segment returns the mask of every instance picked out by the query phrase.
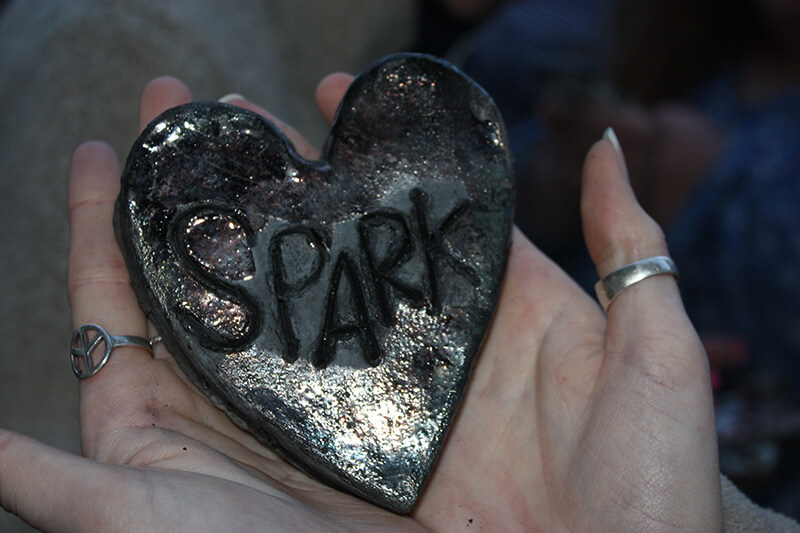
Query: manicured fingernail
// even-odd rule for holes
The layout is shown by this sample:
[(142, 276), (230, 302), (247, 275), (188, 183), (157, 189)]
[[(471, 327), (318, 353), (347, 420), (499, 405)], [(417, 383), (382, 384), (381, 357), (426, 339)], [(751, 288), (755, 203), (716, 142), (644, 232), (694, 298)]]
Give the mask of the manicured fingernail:
[(619, 164), (623, 175), (628, 182), (629, 180), (625, 159), (621, 146), (614, 130), (609, 126), (604, 132), (603, 139), (608, 140), (613, 147), (617, 155)]
[(235, 93), (230, 93), (220, 98), (218, 101), (222, 103), (228, 103), (234, 100), (247, 100), (241, 94)]
[(622, 157), (622, 150), (618, 139), (612, 127), (608, 127), (603, 134), (603, 138), (609, 141), (612, 145), (616, 151), (619, 156)]

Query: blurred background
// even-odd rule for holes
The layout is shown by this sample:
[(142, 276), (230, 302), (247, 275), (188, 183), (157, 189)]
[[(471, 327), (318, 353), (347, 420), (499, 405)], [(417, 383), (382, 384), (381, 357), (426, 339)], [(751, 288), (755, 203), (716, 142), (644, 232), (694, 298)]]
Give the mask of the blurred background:
[[(800, 519), (800, 243), (800, 4), (798, 0), (354, 0), (344, 3), (321, 0), (148, 1), (142, 0), (0, 1), (0, 129), (0, 426), (27, 434), (65, 450), (79, 452), (77, 381), (70, 371), (67, 354), (71, 327), (66, 291), (67, 224), (66, 181), (70, 152), (85, 139), (105, 139), (124, 157), (137, 134), (138, 96), (151, 78), (169, 73), (186, 81), (200, 100), (212, 100), (234, 91), (266, 107), (320, 145), (327, 132), (313, 101), (315, 83), (330, 71), (356, 72), (391, 51), (420, 51), (446, 57), (481, 84), (497, 101), (509, 129), (518, 188), (518, 225), (589, 291), (597, 277), (583, 248), (578, 209), (580, 168), (587, 149), (609, 125), (615, 128), (626, 154), (632, 183), (643, 206), (665, 228), (671, 252), (681, 270), (681, 287), (690, 317), (704, 340), (712, 367), (722, 470), (755, 501)], [(0, 531), (28, 531), (27, 525), (0, 511)]]

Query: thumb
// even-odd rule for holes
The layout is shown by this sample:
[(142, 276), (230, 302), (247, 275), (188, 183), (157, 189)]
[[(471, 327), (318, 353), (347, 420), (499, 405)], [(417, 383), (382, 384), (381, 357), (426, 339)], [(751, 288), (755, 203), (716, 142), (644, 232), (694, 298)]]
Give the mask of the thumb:
[(114, 530), (118, 521), (108, 511), (114, 507), (108, 505), (108, 501), (119, 501), (113, 493), (125, 489), (114, 468), (53, 448), (23, 435), (0, 429), (0, 503), (4, 509), (18, 516), (30, 525), (45, 531), (65, 531)]
[[(608, 307), (603, 372), (606, 399), (616, 421), (627, 420), (627, 443), (638, 442), (637, 453), (642, 459), (638, 464), (637, 477), (647, 480), (647, 494), (658, 495), (658, 505), (648, 509), (648, 517), (671, 521), (671, 509), (680, 509), (683, 522), (703, 524), (698, 530), (718, 530), (721, 505), (715, 425), (708, 362), (701, 343), (683, 308), (674, 276), (655, 275), (628, 285)], [(608, 130), (603, 140), (595, 144), (588, 154), (584, 170), (582, 198), (582, 211), (586, 243), (600, 278), (633, 262), (668, 253), (664, 234), (654, 220), (640, 207), (630, 186), (623, 154), (612, 130)], [(628, 460), (634, 455), (620, 454)]]

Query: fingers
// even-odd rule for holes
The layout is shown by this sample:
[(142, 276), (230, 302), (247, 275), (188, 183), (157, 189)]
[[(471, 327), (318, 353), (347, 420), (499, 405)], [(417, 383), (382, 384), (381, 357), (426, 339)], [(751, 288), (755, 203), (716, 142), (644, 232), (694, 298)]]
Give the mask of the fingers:
[[(603, 362), (598, 374), (592, 410), (594, 417), (592, 432), (596, 442), (613, 443), (618, 456), (626, 459), (611, 468), (616, 474), (633, 464), (637, 478), (647, 480), (647, 489), (636, 488), (639, 494), (660, 495), (655, 500), (633, 504), (632, 508), (644, 509), (649, 517), (659, 517), (668, 509), (680, 509), (683, 516), (712, 520), (719, 503), (718, 463), (711, 382), (707, 358), (699, 339), (683, 308), (675, 278), (670, 275), (656, 275), (624, 288), (607, 309)], [(660, 228), (640, 207), (628, 182), (625, 162), (612, 131), (590, 149), (584, 168), (582, 202), (583, 225), (587, 246), (601, 278), (632, 262), (653, 256), (668, 255), (666, 241)], [(597, 463), (587, 463), (588, 468), (597, 469)], [(704, 529), (714, 529), (713, 522)]]
[(353, 79), (352, 75), (344, 73), (334, 73), (327, 76), (318, 84), (315, 95), (317, 104), (326, 122), (330, 124), (334, 118), (340, 102)]
[[(124, 335), (147, 336), (147, 323), (132, 289), (125, 264), (114, 235), (112, 221), (113, 207), (119, 188), (120, 167), (116, 155), (108, 145), (97, 142), (88, 142), (76, 149), (71, 160), (68, 199), (70, 226), (70, 243), (68, 277), (68, 287), (74, 327), (88, 323), (98, 324), (112, 335)], [(135, 361), (151, 357), (147, 351), (136, 348), (121, 347), (114, 350), (114, 357), (109, 361), (110, 365), (130, 360)]]
[[(124, 260), (115, 240), (112, 222), (113, 207), (119, 188), (120, 167), (113, 150), (101, 142), (88, 142), (76, 149), (71, 162), (68, 198), (70, 225), (70, 245), (68, 271), (68, 288), (74, 326), (90, 323), (98, 324), (111, 335), (128, 335), (149, 338), (148, 324), (132, 288)], [(142, 393), (141, 384), (151, 376), (148, 371), (155, 363), (150, 352), (142, 348), (122, 346), (113, 349), (107, 362), (96, 374), (80, 382), (81, 441), (84, 453), (90, 456), (97, 456), (97, 436), (107, 429), (127, 419), (143, 400), (134, 396)], [(91, 354), (93, 361), (98, 362), (105, 346), (101, 344)]]
[(219, 100), (222, 102), (241, 107), (262, 115), (278, 127), (290, 141), (293, 145), (298, 154), (307, 159), (313, 160), (319, 158), (319, 152), (295, 129), (279, 119), (262, 107), (255, 104), (246, 99), (242, 96), (237, 94), (229, 94)]
[(165, 76), (154, 79), (145, 86), (140, 99), (140, 106), (139, 129), (141, 131), (155, 118), (167, 109), (190, 102), (192, 98), (191, 92), (187, 86), (181, 81), (172, 77)]
[(655, 222), (639, 205), (629, 182), (624, 158), (613, 130), (609, 129), (603, 139), (594, 145), (589, 152), (584, 166), (581, 205), (584, 233), (587, 246), (601, 278), (613, 271), (632, 262), (649, 257), (668, 254), (663, 232)]
[[(330, 124), (333, 120), (340, 102), (352, 80), (354, 76), (343, 73), (335, 73), (327, 76), (318, 85), (315, 95), (318, 106), (324, 119)], [(307, 159), (319, 159), (319, 152), (296, 130), (276, 117), (264, 108), (249, 101), (239, 94), (231, 94), (223, 97), (220, 101), (245, 108), (260, 114), (278, 126), (292, 143), (299, 154)]]
[(123, 489), (114, 474), (96, 463), (47, 446), (32, 439), (0, 429), (0, 503), (4, 509), (17, 515), (41, 531), (78, 531), (103, 530), (111, 526), (107, 515), (108, 504)]
[[(624, 157), (612, 129), (607, 131), (603, 139), (595, 144), (588, 154), (584, 168), (581, 206), (585, 239), (600, 278), (632, 262), (655, 256), (668, 255), (667, 245), (661, 228), (639, 205), (629, 183)], [(613, 339), (620, 353), (635, 354), (646, 359), (659, 358), (661, 350), (669, 350), (679, 357), (689, 354), (693, 357), (702, 352), (699, 341), (684, 311), (675, 278), (670, 275), (658, 275), (647, 278), (624, 289), (608, 308), (608, 338)], [(647, 348), (641, 341), (647, 339)]]
[[(139, 126), (141, 131), (156, 117), (164, 111), (172, 107), (190, 102), (192, 97), (189, 88), (181, 81), (172, 77), (161, 77), (153, 80), (145, 87), (140, 102), (140, 111)], [(255, 104), (238, 94), (230, 94), (220, 99), (220, 101), (241, 107), (262, 115), (275, 124), (287, 137), (293, 145), (298, 154), (307, 159), (317, 159), (320, 153), (296, 130), (262, 107)], [(332, 122), (339, 103), (354, 76), (341, 73), (334, 73), (322, 80), (316, 90), (316, 99), (323, 116), (328, 123)]]

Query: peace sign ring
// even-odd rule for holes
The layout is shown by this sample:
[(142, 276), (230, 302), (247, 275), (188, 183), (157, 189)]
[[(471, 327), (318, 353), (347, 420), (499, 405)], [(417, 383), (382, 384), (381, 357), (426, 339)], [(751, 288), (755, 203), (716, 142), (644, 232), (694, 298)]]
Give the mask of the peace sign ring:
[[(72, 335), (70, 354), (72, 370), (79, 379), (86, 379), (97, 373), (107, 362), (113, 349), (120, 346), (131, 346), (146, 349), (152, 354), (153, 350), (152, 343), (147, 339), (136, 336), (110, 336), (101, 326), (94, 324), (84, 324), (77, 328)], [(102, 357), (95, 362), (91, 354), (102, 342), (104, 346)]]

